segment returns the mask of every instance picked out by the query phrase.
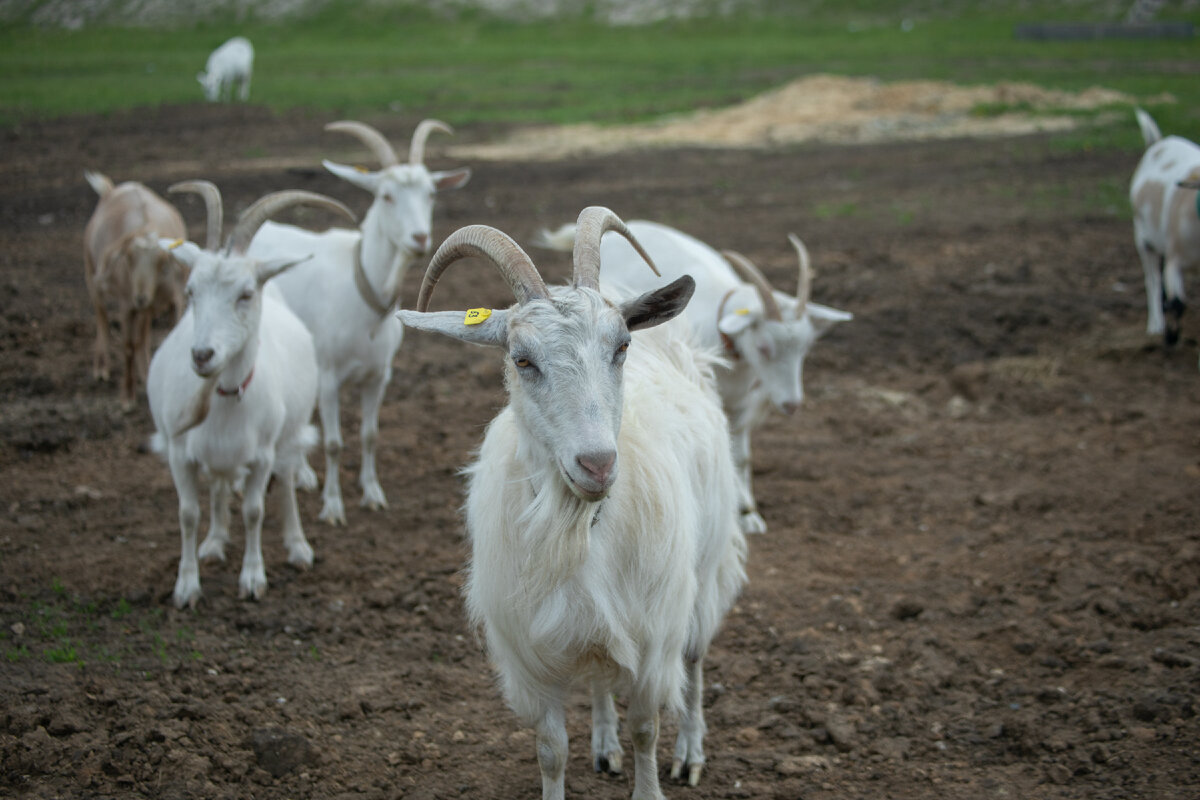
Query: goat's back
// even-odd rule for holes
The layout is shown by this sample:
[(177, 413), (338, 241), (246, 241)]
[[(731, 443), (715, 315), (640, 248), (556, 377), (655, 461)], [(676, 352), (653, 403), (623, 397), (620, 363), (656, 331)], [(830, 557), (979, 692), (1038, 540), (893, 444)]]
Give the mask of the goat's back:
[(1139, 163), (1131, 182), (1130, 195), (1138, 235), (1158, 252), (1163, 253), (1185, 241), (1194, 241), (1197, 245), (1192, 248), (1200, 257), (1200, 222), (1195, 203), (1196, 191), (1178, 187), (1177, 183), (1200, 169), (1200, 146), (1182, 137), (1168, 136), (1156, 142), (1147, 149)]

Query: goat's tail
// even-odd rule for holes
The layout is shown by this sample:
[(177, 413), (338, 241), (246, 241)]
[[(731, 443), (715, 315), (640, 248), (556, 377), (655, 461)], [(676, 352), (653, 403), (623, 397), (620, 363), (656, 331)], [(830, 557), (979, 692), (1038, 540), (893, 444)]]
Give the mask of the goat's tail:
[(102, 198), (115, 187), (110, 178), (101, 173), (89, 170), (85, 170), (84, 177), (98, 195)]
[(1136, 108), (1135, 113), (1146, 147), (1151, 146), (1163, 138), (1161, 131), (1151, 116), (1141, 108)]
[(531, 241), (532, 245), (539, 248), (562, 252), (569, 252), (573, 250), (577, 226), (573, 223), (568, 223), (553, 231), (544, 228), (536, 234)]

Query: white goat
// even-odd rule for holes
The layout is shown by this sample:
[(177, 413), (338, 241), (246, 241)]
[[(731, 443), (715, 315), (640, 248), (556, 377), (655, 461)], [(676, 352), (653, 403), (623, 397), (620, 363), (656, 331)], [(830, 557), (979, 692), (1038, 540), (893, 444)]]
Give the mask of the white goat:
[(205, 72), (197, 73), (197, 79), (203, 88), (206, 99), (211, 102), (227, 98), (232, 100), (234, 83), (238, 84), (238, 98), (244, 102), (249, 99), (250, 87), (253, 68), (254, 50), (249, 40), (240, 36), (235, 36), (225, 42), (214, 50), (207, 59)]
[(136, 381), (140, 378), (144, 383), (150, 358), (150, 328), (154, 317), (168, 307), (173, 307), (176, 321), (181, 317), (185, 306), (182, 290), (186, 277), (185, 268), (158, 246), (159, 237), (178, 238), (186, 235), (186, 228), (180, 215), (175, 208), (141, 183), (125, 182), (116, 187), (106, 175), (86, 170), (85, 177), (100, 199), (84, 230), (84, 257), (85, 279), (96, 317), (97, 329), (92, 372), (96, 379), (107, 381), (110, 376), (108, 303), (117, 307), (123, 347), (124, 371), (119, 392), (123, 408), (130, 411), (135, 405)]
[[(289, 225), (266, 223), (254, 238), (248, 251), (251, 256), (299, 258), (311, 254), (313, 258), (272, 283), (314, 336), (320, 370), (319, 411), (323, 432), (326, 468), (321, 519), (332, 524), (345, 524), (345, 511), (338, 473), (343, 441), (340, 429), (339, 391), (346, 384), (356, 385), (361, 391), (362, 505), (370, 509), (386, 508), (387, 502), (376, 472), (379, 409), (392, 374), (392, 361), (401, 343), (403, 327), (393, 314), (408, 265), (429, 250), (435, 192), (462, 186), (470, 178), (470, 169), (431, 173), (423, 164), (426, 139), (432, 131), (452, 132), (448, 126), (434, 119), (419, 123), (411, 143), (409, 163), (399, 164), (394, 151), (380, 132), (359, 122), (332, 122), (325, 129), (353, 134), (372, 149), (383, 165), (379, 172), (367, 172), (325, 161), (324, 166), (334, 174), (375, 195), (359, 230), (332, 229), (319, 234)], [(300, 484), (316, 486), (316, 476), (305, 461)]]
[(220, 251), (221, 201), (215, 185), (195, 180), (172, 188), (201, 193), (208, 204), (208, 237), (205, 250), (190, 242), (161, 243), (192, 268), (187, 287), (190, 302), (187, 312), (156, 352), (150, 366), (147, 389), (156, 431), (153, 443), (168, 462), (178, 495), (182, 546), (174, 597), (176, 606), (195, 605), (200, 596), (196, 538), (200, 514), (197, 484), (202, 471), (211, 475), (212, 528), (199, 550), (200, 557), (223, 560), (228, 536), (228, 502), (231, 483), (244, 477), (242, 512), (247, 542), (239, 582), (239, 597), (261, 598), (267, 587), (260, 545), (264, 495), (270, 475), (278, 477), (283, 503), (283, 539), (291, 563), (304, 568), (312, 565), (312, 550), (302, 531), (295, 495), (295, 476), (304, 453), (318, 438), (310, 421), (316, 400), (317, 368), (312, 338), (303, 324), (284, 304), (263, 292), (265, 282), (298, 262), (291, 256), (263, 261), (244, 255), (251, 236), (270, 214), (302, 202), (338, 211), (353, 219), (349, 210), (334, 200), (308, 192), (279, 192), (262, 197), (242, 214), (224, 249)]
[(1147, 334), (1163, 334), (1166, 345), (1174, 345), (1179, 338), (1181, 318), (1186, 306), (1182, 271), (1200, 264), (1200, 207), (1196, 190), (1200, 172), (1200, 146), (1186, 139), (1176, 136), (1163, 137), (1156, 123), (1145, 110), (1137, 109), (1135, 114), (1147, 148), (1134, 173), (1130, 189), (1130, 198), (1133, 209), (1135, 245), (1143, 267), (1148, 309)]
[[(680, 231), (654, 222), (632, 221), (629, 228), (653, 258), (666, 279), (690, 273), (697, 282), (696, 295), (683, 315), (706, 345), (723, 349), (727, 360), (716, 370), (719, 390), (730, 427), (735, 465), (739, 475), (741, 529), (746, 533), (764, 533), (767, 527), (757, 508), (751, 481), (751, 433), (764, 419), (771, 405), (790, 416), (803, 402), (803, 364), (809, 350), (835, 323), (852, 319), (852, 314), (810, 301), (811, 272), (807, 250), (796, 236), (788, 235), (799, 257), (799, 287), (796, 297), (772, 289), (761, 272), (743, 256), (727, 250), (728, 261), (708, 245)], [(601, 248), (602, 275), (607, 285), (627, 293), (645, 291), (651, 284), (640, 267), (638, 254), (618, 239), (609, 239)], [(537, 244), (556, 250), (569, 249), (574, 238), (573, 226), (567, 225), (554, 232), (541, 232)]]
[[(680, 313), (695, 287), (689, 276), (616, 305), (599, 294), (599, 241), (606, 229), (631, 234), (610, 210), (593, 206), (580, 215), (572, 286), (549, 291), (529, 258), (507, 235), (486, 226), (469, 226), (449, 236), (430, 262), (416, 311), (398, 312), (406, 325), (505, 350), (509, 404), (489, 425), (475, 465), (470, 466), (465, 518), (473, 552), (464, 596), (472, 621), (482, 627), (508, 703), (535, 730), (544, 799), (562, 799), (567, 748), (563, 701), (574, 679), (591, 679), (593, 702), (592, 762), (597, 771), (620, 772), (622, 759), (612, 688), (619, 682), (628, 688), (635, 771), (634, 798), (661, 798), (655, 761), (660, 707), (681, 711), (672, 777), (698, 783), (703, 763), (702, 659), (722, 619), (744, 582), (745, 542), (736, 521), (736, 481), (711, 368), (715, 357), (669, 327), (642, 334), (631, 344), (630, 332), (658, 325)], [(476, 254), (491, 259), (508, 281), (519, 303), (506, 310), (425, 313), (434, 286), (449, 263)]]

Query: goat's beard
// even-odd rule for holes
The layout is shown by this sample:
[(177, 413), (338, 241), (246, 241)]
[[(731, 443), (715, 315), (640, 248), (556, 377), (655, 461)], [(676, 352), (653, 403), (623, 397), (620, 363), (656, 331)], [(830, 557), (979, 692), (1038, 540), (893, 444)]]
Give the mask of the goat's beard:
[(550, 467), (533, 481), (536, 487), (533, 499), (526, 507), (517, 522), (524, 532), (522, 538), (527, 554), (521, 577), (521, 593), (531, 600), (540, 599), (572, 577), (584, 563), (588, 555), (589, 532), (594, 504), (587, 502), (575, 495), (555, 468)]

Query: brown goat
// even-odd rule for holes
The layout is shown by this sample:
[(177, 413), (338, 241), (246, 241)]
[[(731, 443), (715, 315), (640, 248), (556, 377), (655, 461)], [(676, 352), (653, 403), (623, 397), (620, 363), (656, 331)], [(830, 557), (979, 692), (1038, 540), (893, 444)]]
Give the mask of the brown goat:
[(126, 182), (115, 186), (109, 178), (99, 173), (87, 171), (84, 177), (101, 198), (84, 231), (85, 278), (96, 316), (97, 332), (92, 373), (99, 380), (109, 380), (109, 323), (107, 309), (109, 302), (116, 306), (121, 329), (124, 355), (124, 372), (120, 389), (121, 406), (127, 411), (134, 407), (136, 381), (139, 376), (144, 384), (150, 357), (150, 329), (153, 318), (171, 305), (174, 309), (174, 322), (182, 316), (185, 306), (183, 291), (187, 276), (185, 268), (159, 246), (159, 238), (186, 238), (186, 229), (178, 210), (139, 182)]

